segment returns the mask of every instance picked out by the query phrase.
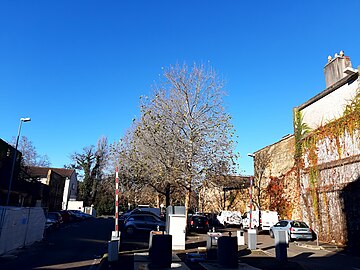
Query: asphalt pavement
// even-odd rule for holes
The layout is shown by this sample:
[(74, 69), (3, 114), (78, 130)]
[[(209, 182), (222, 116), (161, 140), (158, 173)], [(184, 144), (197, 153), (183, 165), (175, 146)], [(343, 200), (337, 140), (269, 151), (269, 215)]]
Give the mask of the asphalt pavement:
[[(131, 238), (122, 237), (118, 262), (110, 264), (106, 260), (107, 244), (111, 237), (111, 232), (114, 226), (114, 219), (98, 218), (68, 225), (57, 231), (50, 232), (42, 241), (24, 249), (20, 249), (0, 257), (0, 270), (21, 269), (73, 269), (77, 270), (132, 269), (153, 269), (147, 255), (148, 249), (148, 236), (142, 236)], [(233, 269), (249, 269), (253, 270), (260, 269), (266, 270), (281, 269), (307, 270), (314, 269), (323, 269), (360, 270), (360, 258), (347, 253), (344, 247), (313, 241), (299, 241), (290, 243), (287, 251), (288, 259), (284, 261), (276, 261), (274, 240), (266, 234), (259, 234), (257, 238), (257, 249), (250, 251), (246, 244), (238, 248), (238, 268)], [(187, 236), (186, 243), (186, 250), (173, 252), (173, 263), (177, 270), (215, 270), (223, 268), (216, 259), (208, 257), (207, 261), (190, 261), (188, 254), (202, 252), (206, 246), (207, 235), (194, 233)], [(236, 235), (236, 228), (228, 228), (221, 231), (226, 235), (232, 230), (232, 236)], [(247, 242), (247, 234), (245, 234), (245, 242)]]
[(16, 250), (0, 257), (0, 270), (54, 269), (69, 269), (84, 270), (95, 269), (98, 264), (101, 260), (103, 254), (107, 252), (107, 244), (111, 236), (111, 231), (114, 227), (114, 219), (94, 218), (74, 223), (66, 224), (59, 229), (48, 232), (43, 240), (25, 248)]
[[(264, 233), (257, 236), (257, 249), (250, 251), (246, 244), (238, 247), (238, 267), (228, 269), (243, 269), (254, 270), (258, 269), (269, 270), (288, 270), (292, 269), (296, 270), (325, 269), (341, 269), (360, 270), (360, 257), (355, 256), (346, 253), (343, 247), (327, 243), (318, 243), (315, 241), (301, 241), (291, 242), (287, 251), (288, 258), (284, 261), (280, 261), (276, 259), (274, 239), (270, 238), (268, 234)], [(119, 262), (111, 266), (112, 269), (158, 269), (156, 268), (151, 268), (150, 260), (146, 261), (147, 244), (146, 239), (132, 239), (128, 239), (122, 242), (123, 249), (120, 253)], [(196, 261), (194, 262), (187, 260), (187, 254), (200, 252), (198, 247), (206, 247), (206, 234), (191, 234), (187, 237), (186, 244), (186, 250), (173, 253), (185, 264), (180, 266), (174, 258), (173, 262), (178, 270), (182, 269), (203, 270), (214, 270), (223, 269), (216, 259), (208, 259), (205, 261)], [(227, 229), (222, 232), (228, 235), (228, 230), (232, 231), (232, 235), (236, 235), (236, 229)], [(141, 260), (136, 258), (133, 254), (142, 254)], [(110, 266), (108, 265), (100, 269), (106, 269)], [(247, 243), (247, 234), (245, 234), (245, 239)], [(138, 259), (141, 263), (137, 264)]]

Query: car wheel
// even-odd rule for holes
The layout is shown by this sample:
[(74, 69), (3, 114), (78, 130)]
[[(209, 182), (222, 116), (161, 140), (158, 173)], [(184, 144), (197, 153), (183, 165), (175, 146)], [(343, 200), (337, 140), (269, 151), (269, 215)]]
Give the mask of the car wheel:
[(131, 226), (129, 227), (127, 227), (126, 230), (126, 234), (131, 235), (133, 235), (135, 232), (135, 228)]
[(269, 234), (271, 238), (274, 238), (274, 234), (272, 230), (269, 230)]

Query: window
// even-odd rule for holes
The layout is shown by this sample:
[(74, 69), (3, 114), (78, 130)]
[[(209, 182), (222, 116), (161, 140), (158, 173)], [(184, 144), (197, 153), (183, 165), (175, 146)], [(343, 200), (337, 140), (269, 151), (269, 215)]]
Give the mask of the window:
[(156, 221), (154, 217), (150, 216), (144, 216), (145, 221), (154, 222)]
[(307, 224), (305, 222), (299, 221), (295, 221), (291, 222), (292, 227), (297, 228), (308, 228)]

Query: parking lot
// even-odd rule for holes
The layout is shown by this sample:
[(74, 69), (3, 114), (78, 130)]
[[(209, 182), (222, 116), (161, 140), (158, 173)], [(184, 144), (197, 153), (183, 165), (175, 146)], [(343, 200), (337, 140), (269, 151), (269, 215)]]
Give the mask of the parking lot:
[[(267, 232), (262, 232), (257, 235), (257, 249), (252, 251), (247, 249), (247, 241), (248, 237), (246, 231), (244, 234), (245, 242), (245, 246), (239, 246), (238, 253), (240, 262), (262, 269), (347, 269), (356, 270), (360, 269), (360, 258), (346, 253), (338, 246), (322, 243), (318, 246), (316, 241), (296, 241), (290, 242), (287, 250), (288, 262), (280, 262), (276, 260), (275, 245), (274, 239), (270, 237)], [(186, 261), (186, 253), (198, 252), (198, 247), (206, 247), (207, 233), (192, 233), (187, 235), (186, 242), (186, 250), (175, 252), (182, 260)], [(135, 238), (122, 239), (122, 252), (148, 249), (148, 239), (145, 237), (139, 237)], [(224, 235), (229, 235), (236, 236), (238, 228), (219, 228), (215, 230), (220, 232)], [(192, 263), (186, 262), (187, 266), (191, 269), (212, 269), (207, 267), (205, 263)]]

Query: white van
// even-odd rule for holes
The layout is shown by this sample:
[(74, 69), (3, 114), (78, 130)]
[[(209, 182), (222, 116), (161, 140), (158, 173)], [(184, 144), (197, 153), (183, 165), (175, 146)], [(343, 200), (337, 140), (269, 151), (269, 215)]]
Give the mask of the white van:
[(237, 211), (221, 211), (219, 215), (218, 214), (217, 219), (220, 223), (221, 224), (226, 227), (226, 226), (231, 225), (241, 226), (242, 222), (241, 212)]
[[(278, 213), (275, 211), (264, 210), (258, 211), (260, 210), (254, 210), (256, 211), (252, 211), (252, 228), (257, 228), (261, 230), (269, 231), (270, 227), (274, 225), (278, 222)], [(244, 229), (248, 229), (250, 225), (250, 213), (246, 212), (243, 217), (243, 220), (242, 225)]]

